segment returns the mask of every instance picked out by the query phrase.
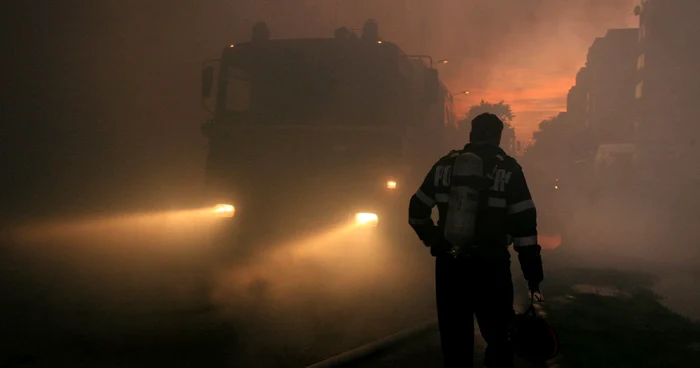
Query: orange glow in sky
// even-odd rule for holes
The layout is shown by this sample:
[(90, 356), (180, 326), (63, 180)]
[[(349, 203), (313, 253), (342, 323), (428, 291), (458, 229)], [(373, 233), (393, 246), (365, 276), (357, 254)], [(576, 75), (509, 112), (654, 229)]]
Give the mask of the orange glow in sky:
[[(461, 115), (472, 105), (483, 99), (489, 102), (505, 101), (510, 104), (516, 116), (513, 122), (518, 138), (525, 143), (542, 120), (566, 110), (566, 99), (568, 91), (575, 83), (575, 77), (579, 69), (585, 65), (588, 50), (596, 37), (603, 37), (608, 29), (638, 27), (638, 19), (632, 11), (640, 0), (569, 0), (543, 0), (538, 3), (511, 1), (480, 3), (471, 15), (458, 15), (477, 25), (454, 41), (446, 37), (434, 40), (440, 44), (440, 49), (458, 48), (461, 60), (446, 51), (444, 57), (456, 62), (449, 65), (461, 64), (458, 72), (442, 72), (451, 91), (469, 90), (471, 94), (455, 98), (455, 111)], [(453, 32), (450, 27), (444, 26), (443, 36)], [(438, 0), (450, 7), (454, 0)], [(444, 17), (452, 16), (445, 12)]]

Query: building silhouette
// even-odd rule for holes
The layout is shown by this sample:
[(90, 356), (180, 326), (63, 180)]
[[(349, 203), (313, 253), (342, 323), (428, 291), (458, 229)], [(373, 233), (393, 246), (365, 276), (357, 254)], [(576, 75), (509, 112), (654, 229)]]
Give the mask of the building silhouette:
[(573, 124), (585, 127), (589, 126), (588, 118), (589, 108), (590, 91), (588, 69), (584, 66), (578, 71), (575, 84), (569, 91), (567, 97), (567, 109), (568, 117)]
[[(700, 156), (700, 47), (700, 0), (643, 0), (634, 10), (639, 19), (639, 28), (609, 30), (604, 37), (596, 38), (589, 49), (585, 66), (578, 71), (575, 85), (569, 90), (567, 98), (567, 121), (577, 132), (577, 138), (568, 145), (568, 150), (577, 151), (573, 156), (592, 161), (600, 149), (607, 149), (606, 144), (634, 144), (634, 163), (643, 178), (658, 178), (671, 176), (686, 181), (689, 175), (700, 177), (700, 166), (695, 159)], [(664, 170), (668, 175), (657, 175)], [(583, 144), (584, 137), (590, 140)]]
[(593, 158), (599, 145), (613, 143), (631, 143), (634, 138), (635, 94), (635, 86), (637, 81), (636, 64), (638, 53), (638, 28), (628, 29), (611, 29), (602, 37), (597, 38), (589, 48), (586, 65), (579, 70), (576, 77), (576, 84), (568, 91), (566, 121), (577, 131), (581, 133), (575, 142), (570, 142), (571, 156), (580, 159)]
[(700, 0), (644, 0), (635, 12), (639, 15), (639, 40), (640, 50), (637, 63), (638, 77), (635, 93), (638, 107), (635, 124), (637, 140), (641, 154), (645, 156), (645, 161), (657, 159), (661, 165), (670, 160), (680, 163), (679, 159), (691, 163), (698, 153), (696, 142), (700, 137), (700, 104), (697, 99), (700, 95), (700, 17)]
[(638, 28), (628, 29), (610, 29), (603, 38), (597, 38), (589, 49), (587, 60), (587, 73), (590, 96), (588, 100), (588, 124), (593, 135), (597, 137), (600, 144), (611, 143), (627, 143), (632, 141), (634, 129), (633, 120), (635, 109), (636, 64), (638, 53)]

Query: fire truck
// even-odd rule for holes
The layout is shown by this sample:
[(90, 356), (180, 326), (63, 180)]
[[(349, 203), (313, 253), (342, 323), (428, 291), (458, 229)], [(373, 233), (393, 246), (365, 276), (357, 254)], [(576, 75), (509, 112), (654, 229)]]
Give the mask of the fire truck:
[(218, 214), (231, 219), (235, 226), (261, 236), (285, 230), (292, 232), (340, 221), (350, 221), (363, 226), (374, 227), (394, 223), (406, 226), (408, 199), (432, 164), (455, 145), (457, 126), (453, 115), (451, 94), (440, 80), (429, 56), (407, 55), (395, 44), (379, 37), (377, 24), (370, 19), (365, 25), (360, 36), (344, 28), (337, 30), (334, 37), (307, 39), (272, 39), (265, 23), (255, 24), (250, 41), (226, 45), (219, 60), (205, 61), (202, 71), (202, 104), (213, 115), (201, 128), (208, 141), (206, 168), (207, 195)]

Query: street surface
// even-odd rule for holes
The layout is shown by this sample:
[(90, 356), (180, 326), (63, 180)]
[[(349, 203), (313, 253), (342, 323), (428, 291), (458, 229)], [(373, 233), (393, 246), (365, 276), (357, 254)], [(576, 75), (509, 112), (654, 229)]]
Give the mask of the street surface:
[[(25, 244), (21, 249), (4, 247), (0, 263), (0, 275), (3, 281), (0, 297), (0, 324), (2, 331), (0, 367), (170, 367), (302, 367), (374, 341), (434, 317), (432, 261), (426, 250), (410, 236), (387, 239), (367, 237), (361, 233), (346, 234), (340, 239), (330, 239), (328, 233), (321, 240), (309, 238), (300, 245), (292, 242), (256, 261), (229, 269), (213, 283), (209, 293), (201, 293), (192, 268), (181, 267), (187, 256), (166, 262), (148, 252), (137, 256), (131, 253), (153, 244), (144, 241), (128, 249), (132, 237), (111, 237), (102, 241), (110, 247), (99, 248), (95, 237), (45, 244)], [(697, 316), (700, 302), (694, 287), (698, 275), (683, 268), (644, 268), (656, 272), (655, 288), (670, 308), (689, 317)], [(359, 364), (355, 367), (439, 367), (441, 361), (437, 330)], [(557, 268), (589, 266), (633, 270), (641, 267), (640, 261), (595, 257), (598, 253), (555, 250), (544, 252), (546, 279), (542, 286), (547, 297), (547, 287), (560, 278)], [(156, 251), (174, 254), (193, 239), (161, 236)], [(524, 283), (515, 259), (513, 265), (514, 284), (521, 294)], [(477, 333), (476, 363), (480, 364), (484, 344)]]
[[(378, 339), (434, 317), (432, 262), (424, 247), (411, 238), (385, 239), (375, 233), (329, 229), (270, 248), (261, 256), (243, 263), (208, 271), (212, 276), (206, 284), (202, 282), (207, 258), (198, 254), (209, 250), (201, 239), (169, 225), (126, 226), (106, 225), (95, 234), (94, 227), (80, 228), (69, 234), (49, 233), (46, 239), (14, 243), (6, 237), (0, 258), (0, 323), (3, 333), (0, 337), (0, 367), (169, 367), (302, 367)], [(184, 229), (194, 231), (195, 225)]]
[[(365, 359), (349, 366), (353, 368), (373, 368), (390, 367), (423, 368), (442, 368), (442, 358), (440, 348), (440, 343), (439, 332), (436, 328), (417, 338), (408, 341), (376, 356)], [(475, 333), (474, 368), (483, 368), (483, 355), (486, 344), (481, 336), (475, 321)], [(516, 368), (541, 368), (544, 366), (532, 364), (518, 359), (516, 360)], [(547, 366), (550, 367), (556, 367), (555, 363)]]
[[(440, 345), (439, 332), (435, 329), (415, 339), (409, 341), (375, 357), (361, 361), (349, 366), (355, 368), (405, 367), (408, 368), (442, 368), (442, 359), (440, 351)], [(484, 344), (482, 339), (477, 335), (475, 347), (475, 368), (483, 367), (479, 357), (483, 354)]]

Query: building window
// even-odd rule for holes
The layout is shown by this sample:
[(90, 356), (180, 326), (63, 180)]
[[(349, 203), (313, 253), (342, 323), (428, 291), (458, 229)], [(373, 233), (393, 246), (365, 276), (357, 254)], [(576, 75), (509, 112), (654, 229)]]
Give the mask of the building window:
[(645, 53), (643, 53), (638, 57), (637, 68), (639, 71), (645, 67)]
[(638, 100), (642, 98), (643, 94), (643, 86), (644, 82), (642, 81), (637, 84), (635, 94), (635, 98)]

